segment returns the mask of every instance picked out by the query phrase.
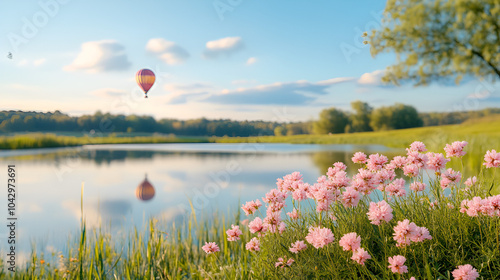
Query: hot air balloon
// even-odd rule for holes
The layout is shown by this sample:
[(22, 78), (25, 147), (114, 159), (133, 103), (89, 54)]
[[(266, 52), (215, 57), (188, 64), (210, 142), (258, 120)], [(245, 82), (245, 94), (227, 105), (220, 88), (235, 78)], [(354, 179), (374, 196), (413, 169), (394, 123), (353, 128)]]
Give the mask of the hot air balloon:
[(147, 180), (147, 176), (146, 174), (144, 181), (138, 185), (138, 187), (136, 189), (136, 197), (141, 200), (143, 201), (147, 201), (152, 199), (153, 198), (155, 194), (155, 190), (151, 183)]
[(152, 70), (146, 69), (140, 69), (136, 74), (136, 81), (141, 88), (144, 92), (145, 94), (145, 98), (148, 98), (147, 94), (153, 85), (155, 81), (155, 75)]

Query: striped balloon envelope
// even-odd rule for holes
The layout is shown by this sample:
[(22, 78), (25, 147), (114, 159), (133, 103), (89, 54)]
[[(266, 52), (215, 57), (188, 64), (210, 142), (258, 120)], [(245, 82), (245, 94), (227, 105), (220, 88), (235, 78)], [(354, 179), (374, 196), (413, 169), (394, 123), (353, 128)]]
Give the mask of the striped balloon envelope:
[(147, 180), (147, 174), (146, 177), (143, 182), (142, 181), (136, 189), (136, 197), (141, 200), (143, 201), (147, 201), (152, 199), (155, 195), (155, 190), (151, 183)]
[(145, 98), (148, 98), (147, 94), (153, 85), (155, 81), (155, 75), (152, 70), (146, 69), (140, 69), (136, 74), (136, 81), (137, 83), (145, 93)]

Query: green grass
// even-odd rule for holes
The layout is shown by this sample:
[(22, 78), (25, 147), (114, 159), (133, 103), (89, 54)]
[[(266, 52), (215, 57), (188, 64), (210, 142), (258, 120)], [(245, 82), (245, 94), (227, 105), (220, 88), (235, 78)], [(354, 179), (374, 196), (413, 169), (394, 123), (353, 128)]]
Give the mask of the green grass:
[(110, 144), (155, 143), (207, 143), (209, 138), (199, 137), (186, 137), (164, 136), (136, 136), (132, 137), (124, 136), (123, 137), (111, 136), (101, 137), (67, 136), (51, 134), (35, 133), (33, 134), (26, 134), (0, 137), (0, 149), (19, 149), (42, 148), (65, 147), (86, 145), (95, 144)]
[(453, 125), (429, 127), (384, 131), (343, 134), (319, 135), (268, 136), (254, 137), (227, 137), (211, 138), (212, 142), (223, 143), (256, 142), (261, 143), (282, 143), (305, 144), (379, 144), (399, 148), (407, 146), (417, 139), (424, 142), (431, 148), (440, 147), (447, 143), (461, 139), (471, 142), (476, 142), (493, 147), (497, 146), (500, 139), (500, 116), (491, 116), (483, 118), (471, 120), (459, 125)]

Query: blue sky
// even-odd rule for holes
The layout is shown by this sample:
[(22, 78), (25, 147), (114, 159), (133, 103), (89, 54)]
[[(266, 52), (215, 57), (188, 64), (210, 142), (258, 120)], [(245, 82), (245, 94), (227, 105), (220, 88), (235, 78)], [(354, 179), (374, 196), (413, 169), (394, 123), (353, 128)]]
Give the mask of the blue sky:
[[(399, 87), (381, 86), (379, 79), (384, 69), (394, 61), (395, 55), (385, 54), (374, 59), (369, 52), (369, 47), (362, 44), (361, 32), (378, 27), (385, 1), (309, 1), (205, 0), (125, 1), (62, 0), (14, 1), (0, 0), (2, 7), (0, 11), (0, 66), (2, 70), (0, 77), (1, 109), (48, 111), (60, 110), (76, 116), (97, 111), (130, 114), (146, 114), (161, 118), (189, 119), (198, 117), (287, 121), (314, 120), (322, 109), (333, 106), (348, 110), (350, 101), (363, 100), (376, 107), (400, 102), (413, 105), (421, 111), (444, 111), (469, 110), (500, 106), (499, 86), (473, 79), (461, 85), (433, 85), (426, 87), (414, 88), (410, 85)], [(149, 68), (157, 74), (157, 81), (149, 93), (150, 99), (144, 99), (135, 82), (135, 73), (142, 68)], [(8, 52), (12, 52), (14, 59), (7, 59)]]

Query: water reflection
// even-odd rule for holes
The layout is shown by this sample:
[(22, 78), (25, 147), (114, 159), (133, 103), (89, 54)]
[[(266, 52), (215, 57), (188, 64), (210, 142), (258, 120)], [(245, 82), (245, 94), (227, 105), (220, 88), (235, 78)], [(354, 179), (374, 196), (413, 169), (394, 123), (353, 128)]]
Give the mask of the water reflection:
[[(396, 152), (381, 146), (260, 144), (156, 144), (152, 145), (109, 145), (89, 146), (81, 148), (0, 152), (0, 167), (15, 163), (18, 168), (19, 186), (19, 226), (18, 237), (21, 249), (30, 250), (31, 240), (48, 239), (47, 244), (57, 248), (66, 243), (69, 233), (77, 231), (81, 217), (80, 196), (80, 184), (85, 181), (84, 198), (84, 216), (89, 226), (105, 225), (118, 230), (135, 226), (142, 227), (147, 219), (152, 216), (168, 222), (180, 221), (184, 212), (191, 210), (190, 199), (194, 210), (208, 214), (216, 210), (225, 211), (236, 208), (243, 201), (260, 198), (275, 185), (276, 179), (295, 171), (301, 171), (306, 182), (314, 183), (319, 175), (324, 174), (334, 161), (342, 161), (348, 164), (348, 171), (352, 174), (358, 169), (350, 160), (353, 153), (360, 150), (367, 153), (382, 152), (391, 158)], [(141, 199), (147, 198), (144, 191), (137, 197), (138, 182), (142, 181), (147, 171), (148, 182), (154, 189), (154, 198), (145, 203)], [(5, 192), (0, 192), (0, 200), (5, 198)], [(0, 229), (0, 236), (5, 233), (5, 229)], [(0, 250), (6, 245), (2, 242)]]

